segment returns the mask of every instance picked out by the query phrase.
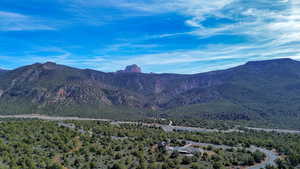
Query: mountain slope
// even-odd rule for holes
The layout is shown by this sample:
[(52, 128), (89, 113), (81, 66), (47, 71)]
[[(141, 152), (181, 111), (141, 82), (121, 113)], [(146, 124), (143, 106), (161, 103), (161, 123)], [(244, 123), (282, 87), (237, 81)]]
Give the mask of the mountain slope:
[(158, 112), (167, 116), (179, 118), (201, 118), (231, 120), (260, 120), (277, 121), (283, 118), (298, 118), (300, 107), (300, 62), (289, 59), (279, 59), (276, 60), (249, 62), (247, 64), (226, 70), (189, 75), (169, 74), (145, 74), (138, 71), (121, 71), (117, 73), (106, 73), (87, 69), (83, 70), (55, 64), (50, 62), (43, 64), (36, 64), (23, 67), (0, 74), (0, 114), (14, 114), (33, 113), (88, 116), (131, 119), (152, 116)]
[[(0, 83), (0, 91), (1, 95), (0, 102), (0, 111), (3, 113), (39, 113), (76, 114), (84, 114), (87, 110), (90, 113), (94, 113), (106, 111), (114, 111), (116, 105), (126, 105), (129, 107), (138, 107), (144, 99), (140, 96), (127, 90), (118, 88), (105, 84), (100, 81), (94, 80), (88, 71), (81, 70), (51, 63), (47, 63), (45, 64), (36, 64), (24, 67), (8, 72), (1, 76)], [(102, 74), (101, 72), (97, 72), (98, 74)]]
[(8, 71), (0, 68), (0, 75), (6, 72)]
[(205, 91), (211, 90), (217, 93), (220, 97), (212, 101), (205, 103), (199, 103), (183, 106), (179, 106), (167, 111), (177, 117), (184, 118), (204, 118), (224, 120), (245, 120), (260, 121), (263, 123), (271, 123), (282, 126), (288, 125), (293, 127), (297, 126), (300, 127), (298, 122), (300, 115), (300, 107), (299, 103), (300, 99), (299, 92), (300, 94), (300, 77), (299, 73), (300, 67), (300, 62), (288, 59), (277, 60), (254, 62), (250, 62), (245, 65), (223, 71), (212, 72), (214, 79), (218, 79), (223, 82), (218, 85), (214, 86), (213, 89), (207, 88)]

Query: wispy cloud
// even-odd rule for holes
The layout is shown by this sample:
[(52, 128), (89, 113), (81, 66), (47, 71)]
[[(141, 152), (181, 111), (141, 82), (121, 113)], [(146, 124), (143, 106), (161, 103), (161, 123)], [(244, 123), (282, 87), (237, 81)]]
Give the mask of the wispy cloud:
[[(20, 59), (21, 61), (26, 63), (27, 62), (28, 64), (32, 62), (31, 60), (33, 60), (35, 62), (43, 63), (48, 61), (55, 62), (62, 64), (71, 65), (76, 63), (79, 62), (71, 58), (72, 54), (72, 53), (66, 50), (59, 47), (51, 46), (49, 47), (42, 47), (37, 49), (33, 52), (27, 52), (25, 57), (24, 59)], [(26, 58), (30, 58), (30, 60), (29, 60)]]
[[(48, 48), (41, 51), (53, 53), (48, 56), (42, 56), (41, 53), (30, 53), (26, 55), (39, 62), (43, 62), (49, 60), (68, 65), (92, 68), (107, 71), (114, 71), (127, 65), (135, 63), (147, 67), (152, 67), (153, 72), (158, 67), (164, 67), (164, 72), (190, 73), (194, 73), (231, 67), (252, 60), (271, 59), (276, 58), (287, 57), (300, 60), (300, 0), (294, 0), (210, 0), (114, 0), (110, 1), (96, 0), (60, 0), (67, 7), (66, 11), (72, 13), (72, 23), (77, 19), (81, 23), (98, 25), (111, 20), (117, 20), (115, 25), (123, 25), (122, 19), (128, 19), (128, 17), (139, 17), (150, 15), (159, 16), (166, 13), (175, 14), (170, 17), (176, 17), (180, 16), (180, 22), (185, 29), (181, 29), (176, 33), (173, 28), (171, 32), (161, 30), (160, 34), (154, 34), (140, 31), (135, 27), (130, 30), (122, 30), (126, 36), (117, 38), (126, 38), (126, 40), (114, 41), (116, 44), (110, 45), (115, 38), (107, 43), (103, 42), (101, 52), (96, 49), (86, 49), (93, 52), (84, 57), (80, 54), (61, 49)], [(52, 30), (56, 27), (49, 26), (46, 22), (42, 21), (38, 18), (17, 13), (13, 13), (0, 11), (0, 31), (35, 30)], [(236, 43), (226, 43), (222, 41), (211, 43), (203, 41), (211, 39), (222, 35), (229, 35), (226, 37), (243, 37), (244, 41)], [(179, 49), (182, 42), (175, 40), (186, 37), (194, 40), (191, 42), (183, 42), (190, 43), (192, 47), (188, 47), (183, 49)], [(174, 51), (174, 47), (169, 49), (168, 45), (174, 43), (178, 43), (178, 49)], [(213, 24), (207, 25), (208, 21)], [(131, 21), (129, 24), (135, 25)], [(210, 22), (211, 18), (215, 21)], [(227, 20), (224, 22), (218, 20), (220, 20)]]
[[(216, 1), (198, 0), (159, 0), (141, 1), (119, 0), (112, 1), (82, 0), (74, 0), (73, 3), (83, 6), (92, 7), (98, 6), (99, 7), (114, 7), (120, 9), (134, 10), (142, 15), (146, 13), (155, 14), (173, 12), (178, 13), (187, 17), (186, 24), (196, 29), (190, 32), (169, 33), (153, 36), (153, 38), (164, 38), (173, 36), (190, 35), (194, 35), (203, 38), (224, 34), (235, 35), (244, 35), (251, 36), (251, 38), (268, 38), (272, 37), (278, 41), (293, 41), (298, 40), (299, 30), (300, 6), (298, 0), (279, 0), (265, 1), (261, 2), (256, 0), (249, 2), (242, 0), (220, 0)], [(210, 17), (231, 19), (234, 23), (220, 25), (215, 27), (206, 27), (201, 23)]]
[(132, 17), (141, 16), (154, 15), (166, 13), (177, 13), (191, 17), (185, 23), (192, 26), (198, 26), (199, 22), (205, 20), (206, 15), (220, 15), (217, 11), (223, 8), (235, 0), (220, 0), (216, 1), (198, 0), (142, 0), (135, 1), (131, 0), (115, 0), (111, 1), (87, 0), (62, 0), (69, 4), (69, 10), (85, 18), (89, 18), (94, 21), (99, 22), (99, 18), (104, 19), (108, 19), (103, 16), (98, 16), (98, 20), (95, 16), (95, 12), (97, 8), (113, 8), (117, 10), (122, 11), (119, 15), (110, 15), (110, 20)]
[[(266, 1), (262, 2), (258, 1), (248, 3), (242, 0), (238, 0), (234, 1), (230, 0), (216, 1), (201, 1), (187, 0), (183, 1), (179, 0), (173, 1), (152, 1), (147, 4), (143, 4), (131, 3), (127, 1), (120, 1), (120, 6), (126, 7), (138, 10), (158, 13), (162, 11), (166, 12), (170, 11), (174, 11), (190, 17), (185, 23), (195, 29), (190, 32), (184, 32), (151, 36), (150, 38), (164, 38), (174, 36), (194, 36), (200, 38), (207, 38), (219, 35), (232, 35), (243, 36), (250, 40), (247, 42), (239, 45), (219, 46), (212, 46), (207, 49), (197, 49), (181, 51), (165, 52), (157, 54), (151, 54), (135, 56), (131, 56), (132, 59), (114, 62), (121, 65), (133, 63), (140, 63), (145, 65), (178, 64), (203, 61), (229, 59), (240, 59), (244, 61), (258, 59), (268, 59), (284, 57), (299, 59), (300, 37), (300, 2), (296, 0)], [(211, 16), (215, 18), (226, 18), (232, 20), (231, 23), (210, 27), (206, 27), (201, 23)], [(160, 5), (155, 4), (160, 2)], [(228, 67), (224, 65), (222, 67)]]
[(45, 21), (42, 21), (36, 18), (29, 16), (17, 13), (2, 11), (0, 11), (0, 31), (25, 31), (44, 30), (55, 30), (55, 28), (48, 25), (43, 22)]
[[(267, 43), (262, 42), (261, 45), (255, 44), (224, 45), (210, 45), (205, 48), (189, 50), (181, 50), (169, 52), (164, 52), (153, 54), (118, 56), (112, 56), (108, 59), (102, 59), (103, 56), (99, 56), (100, 60), (99, 62), (86, 62), (85, 66), (92, 67), (99, 70), (112, 71), (123, 68), (127, 65), (135, 63), (143, 67), (150, 67), (153, 71), (158, 67), (166, 67), (161, 71), (155, 71), (158, 72), (183, 73), (189, 74), (224, 69), (243, 64), (249, 61), (256, 60), (262, 60), (282, 58), (290, 58), (298, 60), (300, 59), (300, 44), (290, 47), (285, 45), (281, 46), (273, 47), (273, 42)], [(182, 66), (187, 65), (189, 66)]]
[[(128, 43), (123, 43), (113, 44), (108, 46), (103, 49), (101, 49), (101, 51), (102, 52), (106, 53), (109, 52), (118, 52), (122, 50), (133, 50), (137, 51), (138, 50), (151, 49), (159, 47), (159, 45), (155, 44), (138, 44), (127, 42)], [(100, 50), (96, 50), (99, 52)]]

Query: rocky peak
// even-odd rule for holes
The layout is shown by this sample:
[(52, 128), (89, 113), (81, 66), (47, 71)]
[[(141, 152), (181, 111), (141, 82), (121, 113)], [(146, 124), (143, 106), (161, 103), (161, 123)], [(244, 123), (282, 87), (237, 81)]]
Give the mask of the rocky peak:
[(57, 64), (53, 62), (47, 62), (43, 64), (43, 68), (45, 69), (52, 70), (50, 69), (55, 69), (57, 66)]
[(134, 64), (132, 65), (126, 66), (125, 70), (123, 70), (117, 71), (120, 73), (142, 73), (142, 71), (140, 67), (138, 65)]
[(47, 61), (49, 62), (45, 62), (44, 65), (56, 65), (56, 63), (55, 62)]
[(246, 63), (246, 65), (255, 66), (267, 65), (276, 64), (276, 65), (281, 64), (289, 64), (298, 63), (297, 61), (289, 58), (282, 58), (280, 59), (270, 60), (254, 61), (250, 61)]

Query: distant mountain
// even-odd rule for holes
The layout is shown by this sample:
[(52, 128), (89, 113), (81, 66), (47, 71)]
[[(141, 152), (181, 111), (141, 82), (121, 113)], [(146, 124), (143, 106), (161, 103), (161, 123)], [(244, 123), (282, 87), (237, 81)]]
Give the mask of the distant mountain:
[(35, 113), (57, 115), (93, 116), (106, 118), (131, 119), (153, 116), (159, 114), (175, 118), (191, 119), (197, 118), (229, 120), (266, 121), (274, 123), (287, 123), (300, 118), (300, 62), (289, 59), (274, 60), (250, 62), (232, 69), (190, 75), (174, 74), (149, 74), (141, 73), (141, 69), (136, 65), (127, 67), (124, 72), (131, 73), (108, 73), (87, 69), (83, 70), (48, 62), (43, 64), (39, 63), (23, 67), (0, 74), (0, 114), (14, 114)]
[(6, 72), (8, 71), (0, 68), (0, 76)]
[(142, 71), (140, 67), (135, 64), (131, 65), (130, 65), (125, 68), (125, 70), (121, 70), (117, 72), (119, 73), (142, 73)]
[(0, 74), (2, 72), (6, 72), (8, 70), (1, 69), (0, 67)]

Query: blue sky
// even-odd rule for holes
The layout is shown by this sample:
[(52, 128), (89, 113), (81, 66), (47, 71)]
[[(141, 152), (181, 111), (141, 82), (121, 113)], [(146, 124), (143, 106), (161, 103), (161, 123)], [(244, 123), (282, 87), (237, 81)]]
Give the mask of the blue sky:
[(52, 61), (61, 64), (83, 68), (89, 68), (104, 71), (115, 71), (121, 69), (130, 64), (139, 64), (145, 72), (157, 72), (184, 73), (188, 74), (228, 68), (239, 65), (251, 60), (260, 60), (282, 58), (300, 59), (300, 0), (294, 0), (168, 0), (0, 0), (0, 68), (11, 69), (24, 65), (40, 62)]

